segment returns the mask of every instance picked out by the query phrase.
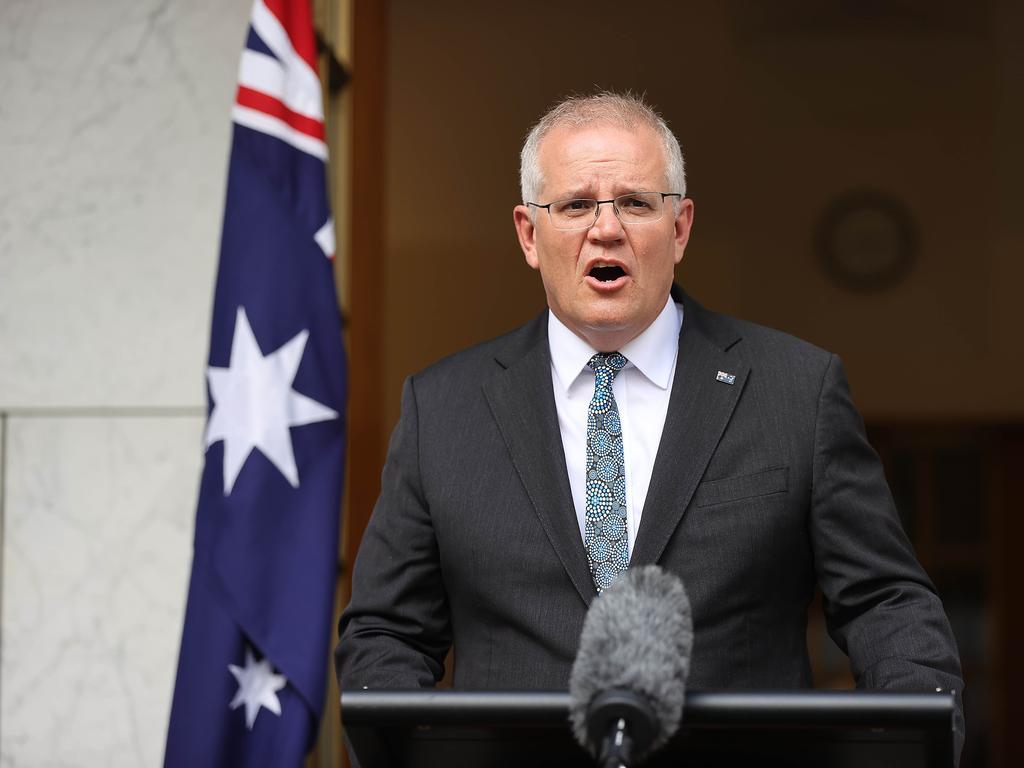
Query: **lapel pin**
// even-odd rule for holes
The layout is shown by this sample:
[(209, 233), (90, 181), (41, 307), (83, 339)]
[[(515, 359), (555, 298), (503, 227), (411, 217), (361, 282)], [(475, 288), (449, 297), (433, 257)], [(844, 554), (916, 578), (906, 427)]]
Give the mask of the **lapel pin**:
[(717, 381), (725, 383), (732, 386), (735, 382), (736, 376), (720, 370), (717, 372), (716, 379)]

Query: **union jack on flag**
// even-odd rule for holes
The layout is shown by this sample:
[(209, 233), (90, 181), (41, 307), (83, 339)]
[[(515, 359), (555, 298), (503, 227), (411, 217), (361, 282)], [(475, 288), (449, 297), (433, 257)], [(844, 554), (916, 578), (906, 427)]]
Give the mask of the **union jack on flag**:
[(345, 444), (346, 366), (333, 274), (334, 235), (327, 195), (324, 118), (309, 0), (256, 0), (242, 57), (233, 120), (233, 137), (207, 370), (208, 414), (204, 443), (206, 453), (197, 508), (192, 572), (165, 755), (165, 766), (299, 766), (315, 738), (324, 701), (332, 617)]
[(303, 3), (289, 3), (285, 0), (265, 0), (254, 5), (249, 36), (241, 57), (239, 85), (232, 117), (236, 123), (277, 137), (298, 149), (325, 160), (327, 156), (324, 132), (321, 86), (317, 69), (315, 41), (311, 34), (300, 34), (302, 29), (311, 30), (309, 8)]
[[(238, 89), (232, 115), (234, 123), (277, 138), (298, 150), (326, 162), (327, 158), (321, 88), (317, 67), (317, 54), (309, 4), (294, 0), (255, 0), (248, 37), (241, 58)], [(324, 193), (321, 226), (317, 229), (315, 240), (329, 257), (333, 257), (335, 248), (333, 223)]]

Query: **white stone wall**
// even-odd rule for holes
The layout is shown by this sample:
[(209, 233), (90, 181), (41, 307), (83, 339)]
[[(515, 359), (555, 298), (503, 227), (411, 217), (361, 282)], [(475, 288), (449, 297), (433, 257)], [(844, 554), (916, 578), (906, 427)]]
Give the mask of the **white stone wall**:
[(230, 136), (229, 113), (251, 0), (0, 0), (0, 352), (0, 766), (157, 766), (162, 760), (189, 569), (205, 407), (204, 368)]

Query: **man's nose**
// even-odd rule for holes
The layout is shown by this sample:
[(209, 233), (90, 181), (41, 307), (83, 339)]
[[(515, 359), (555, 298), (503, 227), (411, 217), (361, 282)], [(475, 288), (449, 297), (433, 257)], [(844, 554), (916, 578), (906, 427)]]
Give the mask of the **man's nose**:
[(599, 204), (595, 222), (587, 234), (598, 239), (617, 239), (621, 237), (623, 233), (622, 225), (614, 209), (612, 202), (603, 202)]

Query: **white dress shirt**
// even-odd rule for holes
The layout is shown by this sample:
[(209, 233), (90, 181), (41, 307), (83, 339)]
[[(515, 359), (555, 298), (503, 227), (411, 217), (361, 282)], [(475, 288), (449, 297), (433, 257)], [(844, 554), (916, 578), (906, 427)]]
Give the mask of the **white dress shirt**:
[[(628, 547), (631, 555), (639, 526), (657, 452), (665, 421), (678, 352), (678, 339), (683, 320), (683, 307), (675, 304), (670, 297), (662, 311), (645, 331), (618, 350), (629, 362), (615, 377), (613, 389), (622, 425), (625, 469)], [(595, 375), (587, 364), (596, 351), (564, 325), (549, 311), (548, 333), (552, 364), (552, 382), (568, 476), (580, 532), (584, 537), (585, 523), (586, 429), (589, 404), (595, 389)]]

